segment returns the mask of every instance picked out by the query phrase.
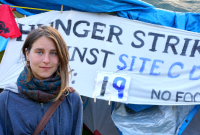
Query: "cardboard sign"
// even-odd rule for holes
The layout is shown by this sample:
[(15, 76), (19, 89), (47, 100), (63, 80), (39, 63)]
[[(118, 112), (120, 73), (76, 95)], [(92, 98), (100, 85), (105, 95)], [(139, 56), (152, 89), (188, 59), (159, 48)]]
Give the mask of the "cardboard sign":
[(126, 76), (126, 75), (109, 72), (99, 72), (97, 75), (96, 83), (95, 86), (94, 95), (100, 99), (102, 99), (116, 101), (120, 102), (127, 101), (129, 87), (131, 79), (130, 77)]

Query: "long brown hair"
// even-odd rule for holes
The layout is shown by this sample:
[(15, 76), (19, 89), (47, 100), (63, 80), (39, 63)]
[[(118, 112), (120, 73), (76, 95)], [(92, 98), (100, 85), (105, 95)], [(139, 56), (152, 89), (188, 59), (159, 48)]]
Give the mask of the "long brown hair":
[[(49, 26), (43, 26), (30, 32), (26, 39), (22, 48), (23, 55), (25, 56), (25, 59), (28, 64), (28, 62), (26, 56), (26, 51), (25, 51), (27, 48), (27, 52), (31, 52), (30, 51), (34, 42), (41, 37), (44, 36), (54, 41), (55, 44), (57, 49), (59, 58), (60, 66), (58, 67), (58, 71), (61, 77), (61, 87), (60, 91), (58, 95), (55, 99), (55, 100), (59, 99), (59, 98), (67, 89), (67, 87), (69, 83), (69, 72), (68, 70), (70, 69), (69, 64), (69, 60), (70, 60), (67, 46), (64, 40), (60, 34), (57, 30)], [(30, 67), (26, 65), (26, 66), (28, 70), (28, 80), (30, 80), (33, 78), (33, 74)]]

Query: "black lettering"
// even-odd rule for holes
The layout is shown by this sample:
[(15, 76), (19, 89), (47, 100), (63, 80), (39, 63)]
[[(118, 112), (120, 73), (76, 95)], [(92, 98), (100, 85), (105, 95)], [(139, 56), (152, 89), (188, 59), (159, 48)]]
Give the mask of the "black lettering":
[(190, 102), (190, 101), (186, 101), (186, 99), (185, 99), (187, 94), (189, 94), (191, 96), (191, 103), (193, 100), (193, 95), (189, 92), (187, 92), (184, 96), (184, 101), (186, 102)]
[(22, 35), (16, 39), (16, 41), (25, 41), (23, 40), (22, 40), (22, 36), (24, 34), (28, 35), (30, 32), (30, 31), (35, 29), (35, 25), (29, 25), (31, 28), (31, 30), (23, 30), (23, 26), (26, 24), (20, 24), (19, 22), (19, 29)]
[[(110, 25), (110, 31), (109, 36), (107, 40), (107, 41), (111, 42), (113, 41), (111, 41), (113, 36), (115, 36), (118, 42), (118, 44), (122, 44), (122, 43), (119, 38), (120, 34), (121, 35), (123, 31), (120, 27), (114, 25)], [(118, 33), (114, 33), (114, 28), (118, 28), (119, 30), (119, 32)]]
[(158, 39), (158, 37), (163, 37), (164, 39), (165, 35), (164, 34), (160, 34), (151, 32), (150, 31), (148, 35), (150, 36), (154, 36), (154, 39), (152, 44), (152, 48), (150, 49), (149, 50), (153, 52), (158, 51), (154, 48), (156, 48), (156, 44)]
[(192, 49), (190, 57), (194, 57), (194, 55), (196, 51), (197, 49), (200, 54), (200, 46), (197, 46), (200, 40), (195, 40), (195, 42)]
[(191, 39), (186, 38), (184, 39), (185, 41), (182, 51), (180, 55), (185, 56), (186, 56), (187, 46), (188, 48), (189, 41), (193, 40)]
[(143, 47), (144, 46), (144, 42), (141, 38), (136, 35), (139, 33), (141, 33), (145, 38), (145, 33), (143, 31), (139, 30), (134, 32), (134, 37), (142, 43), (139, 45), (137, 45), (133, 42), (131, 43), (132, 47), (139, 48)]
[(52, 28), (54, 26), (54, 22), (51, 22), (50, 25)]
[(42, 27), (43, 24), (37, 24), (38, 28), (41, 27)]
[(156, 99), (160, 99), (160, 89), (158, 93), (153, 89), (152, 88), (151, 99), (153, 99), (153, 95), (154, 95), (158, 98)]
[(60, 25), (65, 33), (66, 35), (70, 35), (71, 26), (71, 22), (73, 21), (69, 20), (68, 19), (68, 24), (67, 29), (61, 20), (59, 19), (58, 18), (55, 22), (56, 24), (55, 25), (55, 29), (57, 29), (58, 31), (59, 25)]
[(196, 102), (196, 96), (199, 95), (200, 95), (199, 91), (198, 93), (197, 91), (194, 96), (194, 102)]
[(98, 24), (99, 26), (103, 26), (106, 27), (106, 25), (102, 23), (98, 22), (95, 22), (93, 26), (92, 37), (91, 38), (99, 40), (104, 40), (105, 37), (97, 36), (96, 33), (97, 31), (101, 33), (103, 32), (103, 30), (97, 29)]
[[(161, 99), (166, 101), (170, 99), (171, 97), (171, 92), (169, 91), (164, 91), (161, 96)], [(164, 98), (164, 94), (166, 93), (170, 94), (168, 96), (168, 98)]]
[(106, 86), (108, 82), (109, 77), (108, 76), (104, 76), (104, 79), (102, 84), (102, 88), (100, 94), (102, 96), (104, 96), (106, 90)]
[(184, 92), (177, 92), (176, 95), (176, 102), (178, 102), (178, 98), (182, 98), (183, 97), (178, 95), (180, 94), (184, 94)]
[(72, 59), (71, 57), (70, 61), (74, 61), (75, 52), (78, 52), (78, 54), (82, 63), (84, 60), (85, 55), (87, 50), (87, 48), (83, 48), (84, 50), (83, 54), (81, 54), (80, 50), (76, 47), (74, 47), (74, 52), (73, 50)]
[(98, 49), (94, 48), (90, 50), (90, 54), (94, 57), (94, 60), (92, 61), (88, 61), (90, 60), (86, 59), (86, 62), (91, 65), (95, 64), (97, 61), (97, 56), (92, 52), (95, 51), (99, 54), (99, 53)]
[[(168, 53), (168, 47), (170, 46), (171, 47), (174, 54), (178, 54), (177, 53), (175, 46), (176, 45), (179, 43), (180, 39), (179, 38), (175, 36), (171, 36), (169, 35), (167, 39), (167, 40), (164, 51), (162, 52), (164, 53)], [(171, 38), (172, 39), (175, 39), (176, 41), (176, 43), (170, 43)]]
[(106, 65), (106, 61), (107, 61), (108, 54), (115, 55), (113, 52), (110, 52), (102, 49), (101, 51), (105, 53), (103, 64), (103, 69)]
[(87, 27), (88, 25), (89, 27), (90, 23), (86, 21), (77, 21), (74, 25), (73, 30), (74, 34), (78, 37), (87, 37), (88, 34), (90, 30), (82, 30), (86, 33), (82, 34), (77, 33), (77, 31), (76, 30), (78, 25), (82, 23), (86, 23)]
[(72, 46), (67, 46), (68, 50), (69, 52), (69, 50), (71, 47)]

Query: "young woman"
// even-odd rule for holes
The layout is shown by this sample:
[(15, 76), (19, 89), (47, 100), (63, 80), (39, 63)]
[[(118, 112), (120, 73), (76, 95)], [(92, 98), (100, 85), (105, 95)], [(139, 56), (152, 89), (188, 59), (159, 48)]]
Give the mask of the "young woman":
[(10, 135), (14, 134), (19, 135), (23, 135), (32, 134), (45, 113), (52, 103), (59, 99), (63, 94), (67, 94), (65, 98), (57, 109), (44, 128), (39, 134), (44, 135), (82, 135), (82, 102), (80, 97), (77, 92), (69, 92), (74, 90), (68, 87), (69, 73), (69, 56), (67, 47), (65, 42), (57, 30), (48, 26), (44, 26), (32, 31), (27, 37), (22, 48), (22, 51), (25, 57), (26, 62), (26, 66), (19, 76), (17, 80), (17, 84), (9, 84), (0, 94), (0, 135)]

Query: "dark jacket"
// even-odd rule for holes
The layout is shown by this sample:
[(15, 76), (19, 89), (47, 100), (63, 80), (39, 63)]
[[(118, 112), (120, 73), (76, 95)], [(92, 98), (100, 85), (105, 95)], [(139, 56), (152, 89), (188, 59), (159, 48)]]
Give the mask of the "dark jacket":
[[(0, 135), (10, 135), (14, 134), (19, 135), (26, 135), (30, 134), (31, 135), (37, 126), (43, 116), (52, 103), (53, 102), (43, 103), (39, 103), (32, 100), (27, 97), (22, 93), (18, 90), (16, 84), (11, 84), (6, 87), (0, 94)], [(82, 126), (83, 122), (82, 117), (82, 102), (80, 96), (77, 92), (72, 92), (67, 96), (57, 109), (45, 127), (40, 133), (40, 135), (81, 135), (82, 133)]]

